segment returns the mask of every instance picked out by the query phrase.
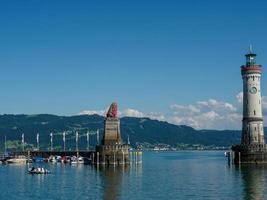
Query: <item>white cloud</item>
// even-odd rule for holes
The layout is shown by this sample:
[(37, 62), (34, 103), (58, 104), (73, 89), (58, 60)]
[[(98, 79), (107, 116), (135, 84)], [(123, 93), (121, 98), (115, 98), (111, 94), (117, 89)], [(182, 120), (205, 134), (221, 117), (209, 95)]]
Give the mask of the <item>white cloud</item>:
[(220, 119), (221, 118), (220, 115), (213, 111), (209, 111), (211, 112), (203, 113), (202, 116), (203, 117), (209, 120), (213, 121), (217, 119)]
[(145, 116), (151, 119), (153, 119), (161, 121), (166, 121), (166, 118), (164, 114), (158, 113), (151, 113), (153, 112), (146, 114)]
[(207, 101), (201, 101), (197, 102), (197, 105), (203, 109), (204, 109), (204, 108), (213, 110), (217, 111), (226, 110), (232, 112), (236, 111), (237, 110), (236, 107), (235, 108), (232, 104), (225, 102), (221, 102), (214, 99), (210, 99)]
[(106, 111), (104, 110), (97, 110), (99, 111), (95, 110), (83, 110), (85, 111), (81, 111), (81, 112), (77, 114), (80, 115), (92, 115), (96, 114), (102, 116), (104, 116)]
[(240, 130), (241, 124), (241, 116), (237, 112), (237, 108), (230, 103), (226, 102), (218, 101), (214, 99), (210, 99), (206, 101), (199, 101), (194, 104), (186, 105), (181, 105), (175, 104), (170, 106), (170, 113), (168, 117), (168, 121), (175, 124), (180, 125), (187, 125), (197, 129), (234, 129), (239, 128)]
[(178, 125), (187, 125), (195, 128), (200, 127), (200, 123), (199, 120), (198, 120), (193, 117), (186, 117), (172, 116), (171, 118), (170, 116), (168, 121), (171, 123)]
[(151, 113), (144, 113), (140, 111), (133, 109), (129, 108), (122, 111), (121, 116), (133, 117), (142, 118), (146, 117), (151, 119), (155, 119), (158, 120), (163, 121), (165, 120), (165, 116), (163, 114), (150, 112)]
[(236, 96), (238, 102), (241, 103), (243, 102), (243, 92), (239, 92)]
[(141, 118), (145, 116), (142, 112), (139, 111), (134, 109), (129, 108), (127, 109), (122, 112), (122, 116), (133, 117)]
[[(169, 110), (164, 113), (153, 113), (155, 112), (146, 113), (132, 108), (128, 108), (120, 112), (119, 111), (119, 116), (124, 117), (124, 116), (142, 118), (146, 117), (151, 119), (155, 119), (161, 121), (166, 121), (178, 125), (187, 125), (197, 129), (241, 129), (242, 121), (242, 111), (243, 93), (241, 92), (236, 95), (236, 101), (234, 105), (228, 102), (219, 101), (214, 99), (210, 99), (205, 101), (198, 101), (192, 104), (184, 105), (174, 104), (169, 107)], [(96, 114), (104, 116), (108, 107), (104, 110), (86, 110), (79, 113), (80, 114), (87, 114), (89, 115)], [(262, 105), (264, 117), (264, 121), (266, 125), (267, 119), (267, 97), (263, 95), (262, 100)]]
[[(161, 121), (167, 121), (167, 122), (179, 125), (187, 125), (197, 129), (225, 129), (225, 127), (232, 128), (234, 123), (236, 123), (238, 117), (234, 113), (235, 107), (231, 104), (217, 101), (213, 99), (207, 101), (197, 102), (193, 105), (181, 105), (175, 104), (170, 106), (170, 111), (164, 114), (160, 113), (149, 112), (151, 113), (145, 113), (141, 111), (132, 108), (128, 108), (119, 113), (119, 116), (123, 117), (127, 116), (128, 117), (133, 117), (142, 118), (146, 117), (151, 119), (155, 119)], [(79, 113), (80, 115), (84, 114), (91, 115), (96, 114), (104, 116), (107, 110), (86, 110)], [(229, 125), (225, 126), (226, 122)], [(239, 121), (241, 122), (241, 117)]]

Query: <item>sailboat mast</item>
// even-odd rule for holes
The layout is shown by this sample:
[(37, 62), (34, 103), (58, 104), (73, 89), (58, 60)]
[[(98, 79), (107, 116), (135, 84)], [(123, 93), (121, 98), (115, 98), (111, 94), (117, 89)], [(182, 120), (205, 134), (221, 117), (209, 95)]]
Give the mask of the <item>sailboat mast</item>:
[(4, 147), (5, 145), (4, 149), (5, 147), (4, 154), (6, 155), (7, 148), (6, 143), (6, 134), (5, 136), (5, 140)]

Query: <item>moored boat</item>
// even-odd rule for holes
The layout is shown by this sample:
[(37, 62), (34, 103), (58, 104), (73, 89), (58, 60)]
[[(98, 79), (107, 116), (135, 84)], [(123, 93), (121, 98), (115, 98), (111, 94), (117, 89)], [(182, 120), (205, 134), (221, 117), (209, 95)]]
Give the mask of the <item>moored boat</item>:
[(88, 158), (80, 157), (76, 158), (78, 157), (72, 157), (71, 162), (71, 164), (90, 164), (90, 160)]
[(11, 158), (10, 158), (5, 161), (9, 164), (26, 164), (28, 160), (25, 156), (17, 156), (19, 157)]
[(53, 163), (57, 163), (56, 156), (51, 155), (50, 157), (49, 155), (48, 161)]
[(71, 161), (71, 157), (67, 156), (63, 156), (61, 159), (61, 163), (65, 163), (64, 164), (72, 162)]

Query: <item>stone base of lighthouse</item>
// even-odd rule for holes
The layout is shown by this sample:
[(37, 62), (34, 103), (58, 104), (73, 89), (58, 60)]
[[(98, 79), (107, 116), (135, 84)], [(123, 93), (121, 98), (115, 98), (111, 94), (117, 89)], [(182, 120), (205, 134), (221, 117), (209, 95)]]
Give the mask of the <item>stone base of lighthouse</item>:
[(129, 146), (125, 144), (123, 145), (100, 145), (96, 146), (96, 156), (94, 160), (96, 165), (97, 164), (114, 165), (119, 165), (130, 164), (129, 155)]
[(241, 164), (239, 163), (250, 164), (267, 164), (267, 145), (265, 144), (251, 144), (249, 145), (237, 145), (232, 147), (233, 154), (233, 158), (232, 158), (235, 164)]

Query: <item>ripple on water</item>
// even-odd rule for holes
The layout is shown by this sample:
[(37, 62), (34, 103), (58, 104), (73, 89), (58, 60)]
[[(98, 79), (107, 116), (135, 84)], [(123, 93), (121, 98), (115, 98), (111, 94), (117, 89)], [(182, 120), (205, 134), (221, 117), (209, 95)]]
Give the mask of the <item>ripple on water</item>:
[(26, 173), (28, 166), (10, 165), (0, 165), (0, 200), (11, 199), (70, 199), (100, 199), (117, 200), (121, 199), (134, 200), (138, 199), (142, 200), (153, 199), (245, 199), (267, 199), (266, 193), (267, 168), (263, 166), (253, 167), (241, 167), (227, 166), (227, 162), (222, 152), (206, 152), (189, 151), (185, 152), (163, 152), (161, 153), (145, 152), (143, 158), (143, 164), (140, 166), (134, 166), (121, 168), (107, 167), (79, 166), (43, 164), (52, 171), (52, 174), (46, 175), (30, 175)]

